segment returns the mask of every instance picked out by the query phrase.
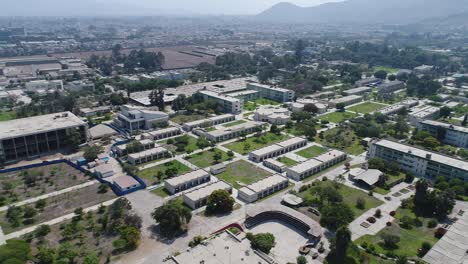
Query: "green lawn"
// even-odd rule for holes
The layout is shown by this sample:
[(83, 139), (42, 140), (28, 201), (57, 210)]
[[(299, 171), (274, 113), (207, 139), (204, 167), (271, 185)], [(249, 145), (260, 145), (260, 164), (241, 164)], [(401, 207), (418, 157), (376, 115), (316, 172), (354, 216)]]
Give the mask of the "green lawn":
[(207, 132), (215, 131), (217, 129), (214, 127), (209, 127), (207, 128), (206, 129)]
[(253, 102), (246, 102), (244, 105), (244, 110), (251, 111), (252, 111), (256, 110), (257, 106), (257, 104)]
[(363, 153), (365, 149), (361, 142), (360, 138), (358, 137), (352, 129), (348, 128), (336, 128), (325, 131), (321, 137), (320, 134), (315, 138), (317, 142), (323, 145), (333, 148), (339, 149), (351, 154), (356, 155)]
[(228, 160), (229, 158), (226, 152), (222, 151), (218, 149), (215, 149), (215, 151), (208, 150), (206, 151), (191, 155), (186, 158), (189, 162), (201, 168), (205, 168), (210, 166), (216, 164), (214, 158), (215, 153), (221, 153), (222, 155), (222, 159), (218, 162), (222, 162)]
[(389, 67), (381, 66), (377, 66), (373, 68), (374, 72), (381, 71), (381, 70), (385, 71), (389, 74), (393, 74), (398, 72), (399, 70), (400, 69)]
[(163, 198), (170, 196), (170, 193), (167, 192), (164, 186), (161, 186), (151, 191), (151, 193), (152, 193)]
[(256, 104), (265, 105), (278, 105), (281, 103), (265, 98), (262, 98), (258, 99), (254, 101)]
[[(434, 235), (434, 229), (427, 227), (427, 223), (431, 220), (427, 218), (419, 217), (422, 222), (422, 226), (419, 227), (413, 226), (409, 229), (405, 229), (399, 226), (400, 219), (404, 216), (408, 216), (414, 219), (416, 217), (411, 210), (399, 208), (396, 212), (395, 219), (390, 227), (388, 226), (375, 235), (366, 235), (358, 239), (356, 243), (361, 245), (365, 243), (374, 245), (376, 252), (381, 254), (390, 253), (402, 256), (412, 257), (416, 257), (419, 249), (423, 242), (429, 242), (432, 246), (439, 240)], [(398, 248), (394, 249), (388, 249), (383, 246), (381, 235), (384, 233), (389, 233), (400, 237), (400, 242), (398, 242)]]
[(295, 153), (305, 158), (309, 159), (320, 155), (326, 152), (327, 151), (325, 148), (315, 145), (308, 148), (301, 150)]
[(371, 102), (367, 102), (347, 108), (347, 110), (364, 114), (373, 112), (381, 109), (387, 106), (383, 104)]
[(358, 114), (347, 112), (333, 112), (319, 117), (320, 120), (324, 120), (328, 121), (332, 123), (338, 123), (343, 122), (343, 121), (352, 119), (358, 116), (356, 115)]
[[(165, 140), (161, 142), (161, 143), (165, 145), (164, 147), (166, 147), (169, 151), (174, 152), (178, 154), (185, 153), (193, 152), (194, 150), (198, 149), (198, 146), (196, 145), (197, 139), (191, 136), (185, 135), (180, 137), (187, 137), (188, 139), (188, 143), (183, 151), (177, 151), (177, 148), (175, 144), (167, 144), (168, 140)], [(176, 138), (170, 139), (175, 142)]]
[(287, 139), (288, 135), (279, 134), (279, 135), (269, 132), (264, 135), (260, 137), (255, 137), (257, 136), (247, 138), (246, 140), (242, 140), (227, 144), (225, 147), (231, 150), (241, 154), (245, 154), (250, 152), (261, 148)]
[(185, 123), (194, 121), (199, 120), (206, 118), (204, 115), (197, 114), (187, 115), (183, 114), (179, 114), (169, 119), (172, 121), (179, 124), (183, 124)]
[[(172, 160), (172, 161), (167, 162), (153, 167), (142, 170), (137, 173), (137, 176), (144, 180), (145, 182), (146, 183), (151, 185), (159, 182), (165, 178), (166, 178), (165, 172), (170, 168), (174, 168), (177, 169), (177, 175), (180, 175), (191, 171), (191, 169), (187, 166), (176, 160)], [(163, 173), (161, 180), (160, 178), (159, 180), (157, 176), (159, 172)]]
[(291, 167), (297, 164), (298, 164), (298, 162), (287, 157), (279, 157), (281, 158), (276, 159), (280, 162), (284, 164), (288, 167)]
[(6, 121), (16, 119), (16, 113), (12, 111), (8, 112), (0, 112), (0, 121)]
[[(231, 184), (238, 189), (242, 187), (242, 184), (247, 185), (251, 184), (262, 179), (272, 175), (271, 173), (260, 168), (248, 162), (241, 160), (234, 162), (227, 165), (226, 169), (223, 173), (216, 175), (216, 177)], [(238, 182), (243, 183), (239, 184)]]
[[(371, 196), (364, 192), (354, 188), (341, 184), (337, 184), (338, 188), (338, 192), (342, 195), (344, 203), (350, 207), (354, 213), (355, 218), (356, 218), (369, 209), (374, 208), (382, 204), (383, 202)], [(325, 187), (334, 185), (333, 181), (314, 181), (315, 185), (305, 191), (299, 193), (299, 196), (303, 198), (306, 201), (311, 201), (319, 197), (316, 197), (317, 189)], [(359, 197), (365, 200), (365, 205), (364, 209), (360, 209), (356, 207), (356, 202)]]
[(244, 120), (238, 120), (228, 123), (223, 124), (224, 127), (230, 127), (241, 124), (248, 122)]

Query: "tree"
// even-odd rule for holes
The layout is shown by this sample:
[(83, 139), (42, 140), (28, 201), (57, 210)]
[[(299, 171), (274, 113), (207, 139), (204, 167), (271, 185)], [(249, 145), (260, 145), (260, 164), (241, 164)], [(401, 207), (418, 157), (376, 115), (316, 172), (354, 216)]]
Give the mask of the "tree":
[(374, 75), (375, 78), (378, 78), (384, 80), (382, 79), (386, 79), (388, 73), (386, 71), (380, 70), (374, 73)]
[(340, 226), (345, 226), (352, 222), (354, 218), (354, 214), (350, 207), (345, 204), (341, 203), (326, 205), (320, 210), (321, 214), (320, 224), (332, 230), (337, 230)]
[(281, 131), (276, 124), (272, 124), (270, 128), (270, 132), (278, 135), (278, 133), (279, 135)]
[(90, 252), (92, 253), (87, 254), (83, 260), (82, 264), (99, 264), (99, 259), (96, 253), (94, 252)]
[(397, 134), (402, 135), (408, 132), (409, 132), (409, 127), (404, 117), (400, 116), (398, 116), (398, 118), (394, 126), (394, 130), (395, 130)]
[(393, 74), (392, 74), (388, 76), (388, 80), (391, 81), (395, 81), (396, 80), (396, 76)]
[(79, 131), (75, 129), (70, 129), (66, 140), (68, 145), (72, 151), (76, 151), (82, 141), (81, 140), (81, 135)]
[(335, 262), (336, 263), (345, 263), (346, 256), (346, 252), (351, 242), (351, 233), (346, 226), (342, 226), (337, 229), (334, 239), (332, 241), (330, 255), (334, 256)]
[(316, 129), (312, 126), (306, 126), (304, 130), (304, 135), (306, 136), (308, 140), (313, 140), (314, 138), (317, 134), (317, 133)]
[(234, 157), (234, 152), (230, 150), (227, 152), (227, 154), (230, 160), (231, 159)]
[(88, 161), (94, 161), (96, 158), (97, 160), (98, 155), (103, 152), (103, 151), (102, 147), (98, 146), (90, 146), (92, 147), (87, 147), (84, 151), (83, 157)]
[(54, 249), (48, 248), (44, 246), (40, 247), (38, 252), (36, 256), (35, 256), (37, 260), (37, 264), (48, 264), (55, 263), (56, 259), (56, 253)]
[(188, 101), (186, 95), (182, 94), (183, 95), (178, 95), (174, 100), (172, 104), (172, 110), (177, 111), (184, 109), (187, 105)]
[(336, 105), (336, 109), (337, 109), (342, 112), (346, 111), (345, 110), (345, 104), (343, 103), (339, 103), (337, 104)]
[(38, 227), (35, 231), (35, 233), (34, 231), (36, 237), (43, 237), (50, 233), (51, 230), (49, 225), (42, 225)]
[(269, 233), (259, 233), (257, 234), (247, 233), (247, 239), (249, 239), (251, 243), (251, 247), (254, 249), (257, 249), (267, 254), (269, 254), (271, 250), (275, 245), (275, 238), (273, 234)]
[(140, 243), (141, 237), (141, 235), (140, 230), (135, 227), (131, 226), (128, 226), (120, 231), (121, 239), (124, 239), (126, 242), (126, 247), (130, 249), (134, 249), (137, 248)]
[(10, 263), (15, 264), (20, 263), (18, 264), (26, 263), (26, 261), (31, 259), (31, 248), (30, 244), (25, 241), (16, 239), (6, 240), (6, 244), (0, 246), (0, 263), (5, 264)]
[(215, 151), (213, 156), (213, 160), (214, 158), (215, 163), (219, 163), (220, 161), (221, 159), (222, 161), (222, 153), (218, 151)]
[(444, 118), (444, 119), (450, 116), (451, 112), (451, 109), (449, 107), (445, 106), (444, 106), (440, 108), (440, 117)]
[(135, 140), (127, 144), (126, 147), (127, 153), (130, 153), (128, 154), (139, 152), (143, 150), (144, 149), (144, 145), (139, 141)]
[(235, 202), (234, 198), (232, 198), (229, 192), (225, 190), (216, 190), (211, 193), (207, 200), (207, 204), (206, 211), (209, 214), (227, 213), (232, 211), (233, 210), (233, 206)]
[(440, 144), (440, 142), (435, 138), (431, 136), (430, 136), (426, 138), (425, 138), (422, 143), (424, 147), (431, 149), (433, 149), (439, 146)]
[(304, 106), (304, 111), (314, 113), (314, 114), (318, 113), (319, 109), (318, 108), (315, 104), (307, 104), (305, 105)]
[(305, 257), (301, 255), (302, 256), (298, 256), (296, 259), (296, 263), (299, 264), (306, 264), (308, 263), (306, 257)]
[(361, 210), (365, 209), (365, 200), (363, 198), (359, 197), (356, 201), (356, 208), (361, 209)]
[(372, 158), (368, 160), (368, 165), (370, 169), (375, 169), (383, 171), (385, 171), (385, 161), (383, 159), (379, 158)]
[(381, 239), (382, 237), (384, 247), (388, 248), (389, 249), (394, 249), (398, 248), (398, 243), (400, 242), (400, 238), (399, 236), (388, 233), (385, 233), (381, 234)]
[(172, 235), (178, 232), (182, 231), (186, 229), (186, 225), (190, 222), (192, 215), (190, 210), (178, 201), (171, 201), (162, 206), (157, 208), (152, 212), (152, 216), (155, 221), (159, 224), (161, 232), (165, 235)]
[(164, 98), (164, 90), (163, 88), (159, 88), (154, 90), (149, 94), (150, 104), (152, 106), (157, 106), (160, 111), (164, 111), (165, 107)]
[(296, 41), (295, 46), (295, 55), (297, 63), (301, 63), (303, 58), (303, 53), (305, 49), (306, 45), (305, 41), (301, 39), (300, 39)]

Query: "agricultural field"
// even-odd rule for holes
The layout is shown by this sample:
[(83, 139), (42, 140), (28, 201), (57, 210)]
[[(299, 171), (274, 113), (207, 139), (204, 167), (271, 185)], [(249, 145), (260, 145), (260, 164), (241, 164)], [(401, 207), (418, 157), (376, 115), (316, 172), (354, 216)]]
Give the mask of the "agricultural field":
[(226, 170), (223, 173), (216, 175), (216, 177), (231, 184), (238, 189), (243, 186), (248, 185), (267, 177), (273, 174), (260, 168), (248, 162), (241, 160), (235, 162), (231, 163), (226, 166)]
[(84, 183), (92, 179), (91, 177), (86, 175), (82, 172), (64, 163), (58, 163), (60, 164), (48, 165), (19, 171), (0, 174), (0, 205), (4, 205), (24, 200), (67, 188)]

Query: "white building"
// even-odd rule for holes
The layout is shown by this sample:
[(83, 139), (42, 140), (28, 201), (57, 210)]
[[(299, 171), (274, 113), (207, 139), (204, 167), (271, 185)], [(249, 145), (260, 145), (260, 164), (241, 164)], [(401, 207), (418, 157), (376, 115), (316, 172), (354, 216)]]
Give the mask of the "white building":
[(358, 95), (350, 95), (348, 96), (347, 96), (335, 99), (329, 101), (329, 106), (333, 108), (334, 108), (338, 105), (337, 104), (343, 103), (346, 107), (347, 106), (358, 103), (362, 101), (363, 101), (363, 97)]
[(438, 118), (440, 113), (440, 109), (439, 107), (431, 106), (425, 106), (425, 107), (417, 109), (416, 109), (412, 112), (408, 114), (408, 118), (410, 122), (413, 126), (417, 126), (421, 121), (429, 119), (429, 120)]
[(344, 94), (347, 95), (364, 95), (364, 94), (372, 92), (372, 88), (370, 87), (365, 86), (363, 87), (359, 87), (343, 91)]
[(332, 150), (317, 157), (313, 158), (289, 168), (286, 168), (287, 176), (297, 181), (303, 180), (303, 179), (315, 174), (336, 164), (343, 161), (347, 159), (347, 154), (341, 151), (336, 150)]
[(291, 119), (290, 114), (291, 114), (289, 110), (285, 108), (278, 106), (262, 106), (255, 111), (254, 120), (256, 121), (267, 122), (271, 124), (279, 125), (283, 125), (290, 121)]
[(298, 137), (294, 137), (275, 144), (253, 151), (249, 153), (249, 159), (255, 162), (261, 162), (267, 159), (273, 158), (286, 153), (297, 149), (303, 147), (307, 145), (307, 140), (303, 138)]
[(194, 171), (175, 177), (168, 179), (164, 181), (164, 185), (166, 189), (169, 193), (174, 194), (183, 191), (210, 181), (210, 174), (204, 170), (200, 169), (195, 171)]
[(280, 175), (277, 174), (272, 176), (268, 177), (249, 185), (241, 188), (238, 192), (238, 197), (243, 200), (247, 202), (251, 203), (268, 196), (274, 193), (284, 189), (288, 187), (288, 179)]
[[(419, 123), (419, 128), (423, 131), (427, 131), (436, 138), (442, 138), (442, 142), (446, 144), (464, 148), (468, 148), (468, 128), (454, 125), (437, 121), (429, 120), (424, 120)], [(439, 137), (439, 133), (443, 133), (444, 134)]]
[(208, 197), (215, 191), (218, 190), (225, 190), (231, 193), (232, 189), (232, 186), (223, 181), (217, 181), (219, 182), (212, 183), (204, 186), (200, 188), (187, 193), (183, 193), (183, 200), (186, 205), (193, 209), (197, 209), (206, 205)]
[(280, 173), (284, 172), (287, 167), (286, 165), (276, 159), (272, 158), (262, 161), (264, 166), (273, 170)]
[(247, 86), (248, 89), (258, 91), (261, 98), (265, 98), (278, 102), (284, 103), (293, 101), (295, 95), (294, 91), (287, 89), (265, 85), (257, 83), (248, 83)]
[(164, 128), (152, 131), (142, 134), (142, 139), (158, 140), (179, 135), (181, 134), (181, 130), (179, 128), (175, 127), (167, 127), (169, 128)]
[(293, 112), (304, 111), (305, 106), (309, 104), (312, 104), (316, 106), (318, 110), (317, 112), (318, 114), (322, 114), (326, 112), (328, 108), (328, 104), (327, 104), (322, 101), (321, 101), (314, 99), (303, 98), (299, 98), (294, 102), (290, 103), (290, 108)]
[[(119, 156), (127, 155), (128, 154), (127, 149), (127, 145), (131, 143), (126, 143), (128, 144), (124, 144), (116, 146), (115, 149), (116, 154)], [(138, 140), (139, 143), (143, 146), (143, 150), (145, 150), (150, 149), (155, 147), (155, 143), (151, 140), (147, 139), (142, 139), (144, 140)]]
[(395, 80), (396, 81), (392, 81), (380, 84), (378, 87), (379, 91), (377, 92), (382, 93), (389, 93), (405, 88), (405, 84), (404, 82)]
[(405, 171), (421, 177), (434, 178), (438, 176), (451, 177), (455, 177), (464, 180), (468, 180), (468, 162), (411, 146), (387, 140), (376, 140), (371, 142), (369, 148), (367, 156), (369, 158), (380, 158), (390, 162), (394, 162), (398, 163), (401, 169)]
[(93, 91), (95, 90), (95, 86), (93, 82), (81, 80), (77, 81), (74, 81), (67, 84), (66, 88), (69, 90), (78, 92), (79, 91)]
[(31, 92), (35, 92), (39, 90), (46, 91), (53, 90), (51, 91), (59, 90), (63, 90), (63, 84), (62, 80), (49, 80), (51, 81), (43, 80), (35, 80), (37, 81), (32, 81), (28, 82), (25, 86), (27, 91)]
[(130, 105), (125, 105), (120, 108), (121, 111), (118, 114), (116, 119), (114, 119), (114, 123), (116, 126), (126, 130), (130, 132), (130, 133), (137, 132), (141, 130), (148, 130), (153, 129), (155, 125), (159, 123), (163, 123), (168, 122), (169, 118), (168, 114), (158, 111), (147, 110), (143, 108), (128, 106)]
[(155, 147), (157, 148), (153, 148), (145, 150), (140, 152), (134, 153), (128, 155), (128, 162), (133, 165), (141, 164), (147, 162), (161, 158), (168, 156), (169, 153), (168, 150), (162, 147)]
[(206, 90), (202, 90), (198, 92), (203, 98), (205, 100), (212, 100), (216, 102), (222, 106), (224, 111), (224, 112), (228, 113), (237, 114), (241, 113), (243, 109), (243, 101), (239, 99), (232, 97), (227, 96), (211, 91)]
[(105, 178), (110, 177), (114, 175), (114, 170), (111, 164), (108, 164), (104, 163), (94, 168), (94, 171), (97, 177), (101, 178)]
[(235, 115), (231, 114), (223, 114), (225, 115), (220, 115), (204, 119), (194, 121), (183, 124), (183, 129), (186, 131), (191, 131), (192, 129), (199, 128), (203, 128), (217, 125), (235, 120)]
[(212, 131), (205, 132), (203, 131), (198, 131), (198, 134), (205, 136), (209, 140), (215, 142), (219, 142), (228, 140), (233, 138), (240, 137), (243, 133), (248, 134), (260, 131), (263, 124), (262, 122), (248, 121), (248, 122), (228, 127), (223, 127), (219, 129)]
[(405, 99), (407, 100), (404, 100), (399, 103), (385, 107), (376, 111), (384, 115), (388, 116), (396, 114), (404, 109), (408, 109), (407, 110), (419, 104), (419, 101), (410, 99)]

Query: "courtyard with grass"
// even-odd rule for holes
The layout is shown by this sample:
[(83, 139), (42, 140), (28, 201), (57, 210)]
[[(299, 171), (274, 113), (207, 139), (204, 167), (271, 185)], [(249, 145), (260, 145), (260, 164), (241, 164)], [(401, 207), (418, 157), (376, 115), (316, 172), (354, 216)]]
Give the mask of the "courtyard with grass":
[(163, 147), (164, 147), (170, 151), (177, 154), (190, 153), (198, 149), (197, 143), (197, 139), (195, 137), (187, 135), (179, 136), (179, 137), (168, 139), (157, 143), (161, 143)]
[(242, 187), (253, 183), (272, 175), (273, 174), (256, 166), (244, 160), (240, 160), (226, 165), (226, 170), (219, 174), (215, 176), (224, 181), (229, 183), (238, 189)]
[(222, 126), (226, 127), (230, 127), (242, 124), (248, 122), (244, 120), (237, 120), (235, 121), (223, 124)]
[[(336, 189), (343, 198), (343, 203), (349, 206), (353, 212), (355, 218), (356, 218), (368, 210), (375, 207), (380, 206), (383, 202), (375, 198), (360, 190), (347, 186), (343, 184), (329, 180), (327, 181), (315, 181), (309, 184), (309, 187), (302, 191), (297, 194), (305, 200), (305, 204), (313, 204), (315, 200), (322, 198), (318, 196), (319, 190), (329, 187)], [(357, 200), (361, 198), (364, 202), (364, 206), (359, 208), (357, 205)]]
[(380, 71), (384, 71), (388, 73), (389, 74), (396, 74), (399, 70), (399, 69), (391, 67), (381, 66), (377, 66), (373, 67), (374, 72)]
[(320, 146), (314, 145), (312, 146), (307, 148), (296, 152), (296, 154), (305, 158), (308, 159), (318, 156), (328, 151), (324, 148)]
[(266, 98), (260, 98), (256, 100), (253, 102), (260, 105), (280, 105), (280, 103)]
[(327, 121), (333, 123), (338, 123), (355, 118), (358, 116), (357, 114), (348, 112), (334, 112), (318, 117), (321, 120)]
[(291, 167), (298, 164), (298, 162), (294, 160), (284, 156), (282, 157), (277, 158), (277, 162), (278, 161), (282, 163), (288, 167)]
[(379, 103), (370, 102), (366, 102), (361, 104), (360, 104), (347, 108), (347, 110), (354, 112), (360, 113), (364, 114), (373, 112), (381, 109), (387, 106), (387, 105)]
[(171, 160), (171, 161), (148, 168), (141, 170), (136, 175), (141, 178), (147, 185), (152, 185), (157, 184), (164, 180), (164, 179), (174, 177), (192, 171), (189, 167), (176, 160)]
[[(218, 149), (211, 149), (206, 151), (205, 151), (191, 155), (185, 158), (186, 160), (200, 168), (205, 168), (227, 160), (229, 159), (229, 157), (226, 152), (222, 151)], [(218, 158), (218, 160), (215, 159)]]
[[(396, 212), (395, 219), (390, 226), (387, 226), (375, 235), (366, 235), (358, 239), (356, 243), (378, 254), (386, 254), (404, 256), (414, 259), (419, 259), (418, 254), (423, 242), (429, 243), (432, 247), (438, 240), (435, 236), (435, 227), (428, 227), (431, 218), (418, 217), (409, 209), (399, 208)], [(383, 237), (389, 234), (399, 237), (399, 240), (396, 245), (391, 247), (385, 244)], [(402, 225), (403, 219), (409, 219), (414, 222), (410, 226)]]
[(166, 190), (165, 186), (161, 186), (157, 188), (150, 191), (151, 193), (156, 195), (162, 198), (169, 197), (171, 194)]
[(199, 120), (206, 118), (204, 115), (198, 114), (178, 114), (170, 118), (170, 120), (178, 124), (182, 124), (194, 121)]
[(355, 133), (351, 128), (345, 127), (338, 127), (319, 133), (316, 137), (316, 141), (321, 144), (328, 147), (338, 149), (354, 155), (358, 155), (364, 152), (365, 150), (364, 146), (361, 144), (361, 140)]
[(257, 136), (249, 137), (246, 140), (242, 139), (238, 141), (225, 145), (225, 147), (233, 151), (244, 155), (252, 151), (259, 149), (263, 147), (268, 146), (281, 141), (286, 140), (289, 136), (282, 134), (276, 134), (268, 132), (263, 135), (258, 137)]

